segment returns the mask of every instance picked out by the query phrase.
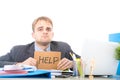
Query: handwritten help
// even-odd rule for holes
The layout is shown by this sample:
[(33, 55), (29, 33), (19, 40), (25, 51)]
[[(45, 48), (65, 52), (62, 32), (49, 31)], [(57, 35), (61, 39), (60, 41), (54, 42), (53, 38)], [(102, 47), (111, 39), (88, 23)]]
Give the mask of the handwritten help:
[(59, 61), (59, 57), (45, 57), (39, 56), (38, 63), (38, 64), (42, 63), (43, 64), (54, 64)]

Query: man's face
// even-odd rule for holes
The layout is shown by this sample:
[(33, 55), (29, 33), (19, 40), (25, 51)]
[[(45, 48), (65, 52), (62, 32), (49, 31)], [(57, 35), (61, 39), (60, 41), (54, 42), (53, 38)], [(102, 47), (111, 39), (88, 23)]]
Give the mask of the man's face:
[(43, 44), (48, 44), (52, 39), (54, 34), (53, 31), (53, 29), (51, 28), (53, 28), (51, 24), (48, 22), (43, 20), (39, 20), (35, 26), (34, 31), (32, 34), (33, 37), (37, 43), (41, 44), (45, 45)]

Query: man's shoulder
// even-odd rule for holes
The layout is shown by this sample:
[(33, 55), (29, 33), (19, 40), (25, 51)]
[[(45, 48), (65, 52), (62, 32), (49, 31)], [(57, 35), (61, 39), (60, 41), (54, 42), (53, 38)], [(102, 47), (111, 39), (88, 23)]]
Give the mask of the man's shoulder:
[(26, 48), (30, 47), (34, 45), (34, 42), (30, 43), (22, 45), (17, 45), (12, 48), (17, 48), (15, 49), (20, 48), (18, 49), (22, 48)]

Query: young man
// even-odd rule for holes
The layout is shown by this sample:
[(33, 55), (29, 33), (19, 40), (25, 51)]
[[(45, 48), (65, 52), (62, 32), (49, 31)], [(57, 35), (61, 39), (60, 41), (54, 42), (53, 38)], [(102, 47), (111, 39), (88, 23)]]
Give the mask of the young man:
[[(35, 41), (29, 44), (25, 45), (14, 46), (9, 53), (5, 55), (0, 57), (0, 67), (3, 67), (4, 65), (13, 64), (19, 65), (23, 64), (28, 65), (35, 66), (37, 61), (33, 58), (34, 56), (34, 51), (60, 51), (61, 53), (61, 58), (62, 58), (60, 62), (58, 63), (57, 68), (58, 69), (63, 70), (68, 69), (73, 67), (73, 63), (72, 58), (70, 54), (71, 53), (69, 52), (74, 53), (71, 49), (69, 45), (66, 43), (62, 42), (52, 41), (52, 39), (54, 35), (53, 28), (53, 24), (51, 19), (47, 17), (43, 16), (42, 16), (40, 17), (39, 17), (33, 21), (32, 28), (33, 31), (32, 36), (35, 40)], [(77, 55), (75, 55), (78, 57), (81, 57)]]

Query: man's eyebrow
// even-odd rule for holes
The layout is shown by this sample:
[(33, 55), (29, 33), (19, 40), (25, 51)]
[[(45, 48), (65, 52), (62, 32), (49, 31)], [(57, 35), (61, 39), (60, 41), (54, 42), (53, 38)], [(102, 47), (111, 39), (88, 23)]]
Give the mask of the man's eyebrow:
[(43, 28), (43, 26), (39, 26), (38, 28)]
[(53, 28), (51, 27), (46, 27), (51, 29)]
[[(44, 26), (40, 26), (37, 28), (44, 28)], [(51, 27), (45, 27), (51, 29), (53, 28)]]

